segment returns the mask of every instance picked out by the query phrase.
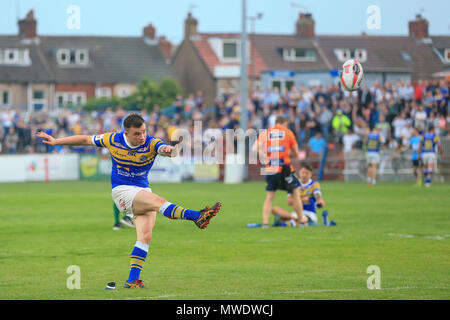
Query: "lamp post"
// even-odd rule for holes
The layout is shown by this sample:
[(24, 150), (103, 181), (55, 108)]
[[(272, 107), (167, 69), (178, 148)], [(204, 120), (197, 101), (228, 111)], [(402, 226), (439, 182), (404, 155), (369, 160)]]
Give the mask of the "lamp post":
[(246, 28), (247, 14), (246, 15), (247, 7), (247, 0), (242, 0), (242, 5), (241, 20), (242, 22), (241, 39), (241, 94), (240, 115), (241, 113), (240, 122), (240, 126), (245, 132), (248, 126), (247, 107), (247, 97), (248, 93), (247, 86), (248, 77), (247, 72), (247, 53), (246, 55), (247, 47), (247, 32)]
[[(262, 19), (263, 15), (264, 14), (260, 12), (255, 16), (251, 16), (247, 17), (248, 21), (249, 19), (251, 23), (251, 31), (250, 29), (251, 34), (251, 38), (252, 40), (254, 39), (255, 31), (255, 21), (258, 20)], [(251, 72), (250, 76), (251, 80), (251, 88), (252, 90), (254, 86), (255, 68), (255, 63), (254, 56), (253, 51), (254, 53), (254, 48), (250, 48), (251, 61), (250, 62)]]

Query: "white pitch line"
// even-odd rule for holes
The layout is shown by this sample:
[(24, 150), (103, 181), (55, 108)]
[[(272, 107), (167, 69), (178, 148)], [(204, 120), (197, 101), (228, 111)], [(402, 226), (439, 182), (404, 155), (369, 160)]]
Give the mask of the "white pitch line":
[[(375, 292), (390, 291), (404, 290), (419, 289), (423, 290), (438, 289), (450, 289), (450, 287), (426, 287), (407, 286), (403, 287), (399, 287), (385, 288), (370, 290), (366, 288), (355, 288), (333, 289), (319, 289), (303, 290), (299, 290), (272, 292), (263, 292), (257, 293), (263, 295), (274, 295), (297, 294), (322, 293), (333, 292), (341, 292), (364, 291), (371, 291)], [(177, 298), (175, 297), (203, 297), (208, 295), (180, 294), (168, 294), (164, 295), (149, 297), (142, 297), (124, 298), (128, 300), (149, 299)], [(234, 292), (225, 292), (220, 294), (213, 294), (216, 296), (229, 296), (238, 295), (244, 293)]]
[(437, 240), (445, 240), (446, 238), (450, 238), (450, 235), (447, 234), (443, 235), (430, 235), (420, 236), (405, 234), (389, 233), (388, 236), (389, 237), (410, 239), (419, 238)]

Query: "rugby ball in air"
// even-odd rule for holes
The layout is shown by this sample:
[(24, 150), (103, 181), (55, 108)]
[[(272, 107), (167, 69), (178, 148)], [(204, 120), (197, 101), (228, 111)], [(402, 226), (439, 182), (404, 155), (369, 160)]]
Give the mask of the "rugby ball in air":
[(349, 59), (343, 64), (340, 77), (340, 81), (342, 86), (348, 91), (354, 91), (358, 89), (361, 85), (363, 78), (363, 69), (360, 63), (355, 59)]

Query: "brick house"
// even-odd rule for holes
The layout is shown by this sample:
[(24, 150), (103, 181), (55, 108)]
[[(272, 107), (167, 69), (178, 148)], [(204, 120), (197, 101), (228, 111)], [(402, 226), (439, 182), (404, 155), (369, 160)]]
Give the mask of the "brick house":
[[(383, 83), (387, 81), (394, 82), (401, 79), (411, 81), (421, 78), (430, 79), (438, 72), (450, 70), (450, 36), (428, 36), (428, 21), (419, 15), (408, 23), (409, 31), (408, 36), (370, 36), (365, 34), (353, 36), (339, 35), (316, 35), (315, 30), (315, 21), (310, 13), (300, 13), (296, 22), (294, 34), (249, 34), (249, 86), (260, 86), (266, 88), (278, 87), (282, 89), (300, 85), (328, 85), (337, 83), (340, 68), (346, 59), (357, 58), (362, 63), (365, 73), (365, 83), (369, 85), (376, 81)], [(174, 56), (172, 62), (180, 83), (187, 92), (203, 90), (210, 104), (214, 101), (214, 97), (226, 88), (239, 92), (240, 62), (240, 34), (218, 33), (198, 33), (197, 28), (198, 22), (190, 13), (185, 21), (185, 36)]]
[(156, 29), (150, 24), (144, 28), (142, 37), (63, 36), (42, 36), (37, 34), (37, 22), (34, 17), (34, 12), (30, 10), (25, 19), (19, 21), (19, 35), (0, 35), (0, 108), (11, 107), (30, 112), (44, 110), (52, 113), (62, 106), (83, 104), (87, 99), (96, 97), (127, 96), (136, 89), (136, 85), (142, 78), (147, 76), (157, 81), (166, 77), (177, 78), (169, 63), (172, 46), (164, 37), (156, 37)]
[[(194, 93), (199, 90), (203, 92), (205, 99), (207, 105), (211, 106), (214, 102), (216, 96), (220, 94), (225, 90), (232, 92), (239, 91), (240, 85), (241, 61), (241, 39), (239, 33), (199, 33), (197, 27), (198, 21), (189, 13), (184, 23), (184, 39), (175, 52), (172, 61), (173, 66), (178, 78), (179, 82), (187, 94)], [(258, 52), (252, 45), (252, 39), (248, 40), (248, 76), (250, 85), (254, 82), (259, 80), (261, 72), (267, 67)]]

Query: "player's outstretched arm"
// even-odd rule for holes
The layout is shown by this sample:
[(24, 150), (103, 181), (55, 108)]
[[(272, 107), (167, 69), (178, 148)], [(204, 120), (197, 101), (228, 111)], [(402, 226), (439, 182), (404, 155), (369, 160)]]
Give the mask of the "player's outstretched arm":
[(170, 157), (175, 157), (176, 155), (175, 147), (173, 146), (166, 145), (159, 148), (158, 153), (163, 156)]
[(81, 145), (94, 145), (92, 141), (92, 136), (86, 135), (77, 135), (60, 138), (57, 139), (41, 131), (36, 134), (37, 137), (44, 139), (43, 143), (54, 146), (55, 145), (72, 145), (76, 146)]

